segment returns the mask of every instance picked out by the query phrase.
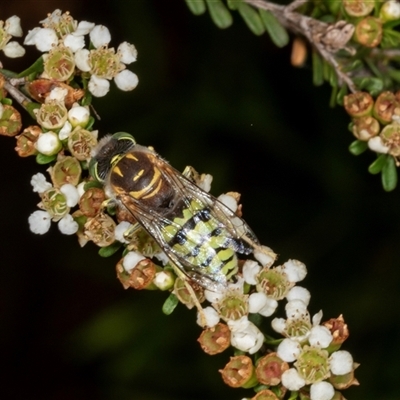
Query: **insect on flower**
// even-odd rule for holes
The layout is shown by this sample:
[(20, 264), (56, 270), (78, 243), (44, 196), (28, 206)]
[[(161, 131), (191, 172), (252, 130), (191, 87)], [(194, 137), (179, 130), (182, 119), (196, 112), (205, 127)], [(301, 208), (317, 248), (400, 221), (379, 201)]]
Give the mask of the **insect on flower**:
[(238, 271), (238, 261), (237, 254), (248, 255), (257, 249), (269, 253), (261, 247), (250, 227), (229, 208), (217, 199), (197, 186), (189, 177), (177, 171), (150, 148), (138, 145), (129, 133), (120, 132), (101, 140), (90, 163), (89, 169), (92, 176), (104, 184), (107, 197), (121, 209), (133, 216), (140, 226), (144, 228), (154, 239), (172, 262), (177, 274), (187, 281), (193, 281), (207, 289), (218, 292), (226, 289), (227, 281)]

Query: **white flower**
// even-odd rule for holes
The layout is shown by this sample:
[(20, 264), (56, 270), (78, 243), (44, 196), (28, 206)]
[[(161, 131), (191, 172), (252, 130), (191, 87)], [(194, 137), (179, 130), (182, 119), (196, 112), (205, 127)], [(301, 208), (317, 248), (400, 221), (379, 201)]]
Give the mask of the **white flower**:
[(70, 235), (74, 234), (78, 231), (79, 227), (78, 223), (76, 222), (70, 214), (66, 214), (58, 223), (58, 227), (61, 233), (65, 234), (66, 235)]
[(111, 36), (109, 31), (108, 28), (102, 25), (97, 25), (90, 31), (89, 36), (92, 43), (95, 48), (98, 48), (102, 46), (108, 45), (111, 40)]
[(246, 260), (243, 266), (242, 271), (243, 277), (246, 283), (250, 284), (251, 285), (256, 285), (257, 283), (256, 277), (261, 270), (262, 267), (255, 261), (251, 260)]
[(292, 300), (287, 303), (285, 307), (287, 318), (300, 318), (306, 315), (309, 315), (307, 308), (307, 306), (303, 301), (299, 300)]
[(70, 122), (68, 121), (66, 121), (61, 129), (60, 128), (59, 134), (59, 138), (60, 140), (64, 140), (68, 138), (72, 130), (72, 126)]
[(278, 305), (278, 303), (275, 299), (271, 299), (266, 296), (264, 292), (255, 292), (250, 295), (248, 300), (249, 304), (249, 313), (258, 313), (265, 317), (271, 316), (275, 311)]
[(305, 288), (298, 286), (294, 286), (294, 287), (290, 289), (286, 297), (287, 301), (299, 300), (303, 301), (304, 304), (308, 305), (310, 300), (311, 296), (310, 292)]
[(287, 338), (285, 338), (278, 346), (277, 351), (277, 355), (283, 360), (287, 362), (292, 362), (296, 360), (301, 351), (301, 347), (299, 343), (297, 341)]
[(75, 63), (77, 68), (81, 70), (83, 72), (89, 72), (91, 68), (89, 64), (89, 57), (90, 51), (87, 49), (82, 49), (75, 52), (74, 57)]
[(281, 378), (283, 386), (287, 388), (288, 390), (293, 391), (297, 391), (302, 388), (306, 384), (305, 380), (301, 377), (295, 368), (290, 368), (283, 373)]
[(39, 21), (43, 26), (53, 24), (58, 24), (61, 18), (62, 12), (60, 9), (55, 9), (51, 14), (49, 13), (46, 18), (40, 21)]
[(265, 267), (269, 267), (274, 263), (275, 259), (275, 257), (271, 256), (275, 253), (269, 247), (265, 246), (261, 246), (262, 250), (256, 249), (253, 254), (255, 259), (263, 266)]
[(66, 47), (70, 48), (73, 53), (77, 52), (79, 50), (83, 49), (85, 45), (84, 37), (79, 35), (71, 34), (69, 34), (64, 37), (63, 42)]
[(313, 383), (310, 388), (310, 399), (313, 400), (331, 400), (334, 396), (335, 392), (333, 387), (331, 383), (324, 381), (320, 381), (322, 382)]
[(129, 243), (129, 241), (125, 239), (124, 234), (127, 231), (132, 227), (132, 224), (126, 221), (122, 221), (116, 226), (115, 231), (115, 239), (122, 243)]
[(231, 210), (234, 212), (236, 212), (238, 205), (236, 199), (230, 195), (226, 194), (221, 194), (218, 198), (219, 201), (221, 202)]
[(161, 272), (157, 272), (153, 280), (153, 283), (161, 290), (168, 290), (172, 288), (174, 284), (174, 278), (169, 274), (164, 271), (159, 271)]
[(318, 325), (311, 328), (308, 338), (309, 343), (313, 346), (317, 346), (321, 348), (325, 348), (329, 346), (333, 339), (333, 337), (329, 329), (324, 326)]
[(286, 320), (283, 318), (274, 318), (271, 322), (271, 326), (277, 333), (284, 334), (284, 333), (286, 329)]
[(353, 369), (353, 360), (352, 355), (348, 352), (344, 350), (340, 350), (335, 352), (330, 356), (329, 362), (330, 360), (330, 368), (333, 374), (338, 375), (343, 375), (348, 373), (352, 371)]
[[(202, 311), (203, 315), (201, 315), (199, 311), (197, 314), (197, 321), (196, 321), (198, 325), (204, 328), (207, 327), (213, 327), (218, 324), (218, 323), (220, 319), (218, 312), (212, 307), (211, 306), (204, 308)], [(203, 321), (203, 316), (205, 317), (205, 321)], [(205, 322), (205, 326), (203, 326), (203, 322)]]
[(283, 264), (283, 269), (284, 271), (287, 275), (290, 282), (296, 282), (300, 281), (304, 279), (307, 273), (307, 270), (305, 264), (297, 260), (288, 260), (287, 262)]
[(79, 126), (84, 127), (87, 125), (90, 117), (90, 113), (87, 107), (81, 106), (79, 106), (76, 102), (73, 107), (68, 111), (68, 119), (72, 126), (73, 127)]
[(231, 331), (231, 345), (236, 348), (242, 351), (248, 352), (249, 354), (253, 354), (257, 352), (261, 347), (264, 341), (264, 336), (260, 330), (251, 322), (247, 318), (247, 316), (243, 316), (238, 320), (229, 320), (227, 323)]
[(136, 74), (129, 70), (125, 69), (117, 74), (114, 78), (114, 81), (117, 87), (121, 90), (126, 91), (130, 91), (134, 89), (135, 89), (139, 82), (138, 78)]
[(55, 100), (59, 102), (64, 102), (65, 99), (68, 93), (68, 90), (65, 88), (57, 87), (52, 89), (47, 97), (46, 96), (45, 102), (48, 103), (52, 101), (50, 100)]
[(161, 261), (164, 266), (169, 262), (170, 262), (170, 260), (164, 251), (159, 251), (161, 252), (156, 253), (153, 255), (157, 260)]
[(391, 20), (395, 20), (400, 18), (400, 4), (395, 0), (389, 0), (385, 2), (384, 2), (381, 8), (380, 13), (380, 17), (384, 19), (384, 22)]
[(42, 234), (46, 233), (50, 229), (51, 221), (51, 215), (46, 211), (41, 211), (39, 210), (34, 212), (29, 216), (28, 221), (30, 229), (33, 233), (38, 234)]
[(35, 144), (36, 149), (41, 153), (47, 155), (53, 155), (57, 153), (61, 150), (62, 146), (61, 142), (59, 139), (57, 134), (51, 131), (48, 132), (40, 134), (38, 139), (36, 143)]
[(384, 144), (382, 138), (378, 136), (376, 136), (368, 140), (368, 146), (370, 149), (371, 150), (376, 152), (379, 153), (387, 154), (389, 151), (390, 150), (389, 147)]
[(89, 91), (96, 97), (102, 97), (106, 95), (108, 93), (110, 85), (109, 81), (107, 79), (99, 78), (94, 75), (91, 75), (88, 86)]
[(141, 254), (134, 251), (130, 251), (130, 252), (126, 254), (123, 260), (123, 266), (126, 272), (130, 273), (129, 272), (136, 267), (136, 265), (142, 260), (146, 258)]
[(3, 51), (6, 56), (10, 58), (16, 58), (21, 57), (25, 54), (25, 50), (19, 43), (15, 41), (10, 41), (3, 49)]
[(87, 34), (94, 28), (95, 24), (87, 21), (80, 21), (76, 29), (72, 34), (78, 36), (83, 36)]
[(33, 191), (39, 193), (44, 193), (46, 190), (51, 188), (52, 184), (47, 181), (45, 177), (42, 173), (38, 173), (34, 175), (33, 175), (30, 182), (33, 188)]
[(78, 184), (77, 188), (79, 195), (80, 199), (85, 192), (85, 189), (84, 188), (87, 182), (83, 181), (82, 182)]
[(12, 36), (17, 37), (22, 37), (23, 33), (20, 22), (20, 17), (19, 17), (15, 15), (10, 17), (9, 17), (5, 22), (4, 28), (7, 33)]
[(121, 57), (121, 61), (125, 64), (129, 64), (136, 61), (138, 52), (137, 51), (134, 45), (129, 43), (125, 41), (120, 44), (117, 49), (118, 53), (120, 53)]
[(66, 199), (67, 206), (69, 207), (73, 207), (77, 205), (80, 197), (77, 188), (73, 185), (68, 183), (63, 185), (60, 188), (61, 193), (63, 193)]
[(58, 38), (56, 33), (53, 29), (47, 28), (35, 28), (29, 31), (24, 41), (24, 45), (35, 45), (38, 50), (42, 52), (47, 52), (51, 50), (58, 42)]

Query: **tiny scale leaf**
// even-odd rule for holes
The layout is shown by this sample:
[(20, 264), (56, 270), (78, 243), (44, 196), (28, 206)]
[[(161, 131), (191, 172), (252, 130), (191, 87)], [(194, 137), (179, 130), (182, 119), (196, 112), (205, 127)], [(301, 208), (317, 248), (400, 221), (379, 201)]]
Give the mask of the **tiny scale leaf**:
[(274, 44), (278, 47), (283, 47), (287, 45), (289, 41), (289, 36), (286, 30), (271, 12), (266, 10), (259, 10), (260, 15), (266, 29), (270, 37)]
[(221, 0), (205, 0), (208, 7), (210, 15), (213, 21), (220, 29), (224, 29), (229, 27), (233, 23), (233, 19), (229, 11), (225, 6)]
[(390, 191), (394, 190), (397, 185), (397, 171), (395, 161), (393, 157), (389, 156), (388, 158), (387, 156), (386, 162), (383, 167), (382, 170), (382, 176), (381, 174), (382, 183), (384, 190), (389, 192)]
[(162, 309), (162, 310), (165, 315), (169, 315), (172, 314), (172, 313), (178, 304), (179, 302), (178, 298), (172, 293), (171, 293), (164, 303)]

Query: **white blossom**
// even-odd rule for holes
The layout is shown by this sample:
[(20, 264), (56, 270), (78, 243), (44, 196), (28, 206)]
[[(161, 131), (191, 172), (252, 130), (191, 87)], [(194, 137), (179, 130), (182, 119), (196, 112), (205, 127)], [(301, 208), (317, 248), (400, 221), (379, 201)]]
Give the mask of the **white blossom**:
[(80, 198), (79, 193), (77, 189), (74, 185), (68, 183), (63, 185), (60, 188), (61, 193), (63, 193), (66, 199), (67, 206), (70, 207), (75, 207), (78, 203)]
[(79, 227), (78, 223), (76, 222), (70, 214), (66, 214), (58, 223), (58, 227), (61, 233), (65, 234), (66, 235), (70, 235), (74, 234), (78, 231)]
[(331, 400), (334, 396), (335, 392), (333, 387), (331, 383), (324, 381), (320, 381), (322, 382), (313, 383), (310, 388), (310, 399), (313, 400)]
[(52, 184), (47, 181), (45, 177), (42, 173), (38, 173), (34, 175), (33, 175), (30, 182), (33, 188), (33, 191), (39, 193), (44, 193), (46, 190), (51, 188)]
[(131, 63), (136, 61), (138, 52), (134, 45), (129, 43), (125, 41), (120, 44), (117, 49), (118, 53), (120, 53), (121, 57), (121, 61), (125, 64), (131, 64)]
[(271, 327), (278, 333), (282, 334), (285, 332), (286, 328), (286, 320), (283, 318), (274, 318), (271, 322)]
[(77, 52), (79, 50), (83, 49), (85, 45), (84, 37), (79, 35), (71, 34), (69, 34), (64, 37), (63, 42), (66, 47), (70, 48), (73, 53)]
[(9, 17), (5, 22), (4, 28), (7, 33), (12, 36), (17, 37), (22, 37), (23, 33), (21, 26), (21, 22), (20, 17), (19, 17), (15, 15), (10, 17)]
[(248, 300), (249, 304), (249, 313), (258, 313), (265, 317), (271, 316), (275, 311), (278, 306), (278, 302), (274, 299), (268, 298), (264, 292), (255, 292), (250, 295)]
[(137, 75), (131, 71), (126, 69), (117, 74), (114, 78), (114, 81), (117, 87), (121, 90), (126, 91), (130, 91), (134, 89), (135, 89), (138, 84), (139, 80)]
[(53, 155), (57, 153), (61, 150), (62, 146), (57, 134), (51, 131), (48, 132), (40, 134), (38, 139), (36, 143), (35, 144), (35, 148), (41, 153), (47, 155)]
[(37, 210), (30, 215), (28, 219), (29, 226), (31, 231), (36, 234), (45, 234), (50, 229), (51, 221), (51, 215), (46, 211)]
[(329, 346), (333, 339), (333, 337), (329, 329), (324, 326), (318, 325), (311, 328), (308, 338), (309, 343), (313, 346), (317, 346), (321, 348), (325, 348)]
[(262, 267), (255, 261), (251, 260), (246, 260), (242, 268), (242, 272), (245, 282), (249, 284), (250, 285), (256, 285), (257, 283), (256, 277), (261, 270)]
[(164, 251), (162, 251), (155, 253), (153, 256), (158, 260), (165, 266), (166, 264), (170, 262), (170, 260)]
[(76, 102), (68, 112), (68, 119), (72, 126), (73, 127), (79, 126), (84, 127), (86, 126), (89, 120), (90, 116), (90, 112), (87, 107), (81, 106), (79, 106)]
[(277, 355), (283, 360), (287, 362), (292, 362), (296, 360), (301, 351), (301, 347), (299, 343), (297, 341), (287, 338), (285, 338), (278, 346), (277, 351)]
[(329, 362), (330, 360), (330, 368), (333, 374), (338, 375), (343, 375), (348, 373), (352, 371), (353, 369), (353, 359), (351, 354), (347, 351), (343, 350), (341, 350), (334, 352), (330, 357)]
[(304, 379), (299, 375), (298, 371), (294, 368), (290, 368), (283, 373), (281, 378), (283, 386), (287, 388), (288, 390), (293, 391), (297, 391), (302, 388), (305, 384), (306, 383)]
[(87, 21), (80, 21), (76, 29), (72, 34), (78, 36), (83, 36), (87, 34), (94, 28), (95, 24)]
[(140, 253), (133, 251), (128, 252), (123, 259), (123, 266), (125, 270), (125, 271), (129, 273), (132, 269), (134, 269), (139, 262), (146, 258), (141, 254)]
[(168, 274), (164, 271), (156, 272), (153, 282), (160, 290), (167, 290), (171, 288), (173, 286), (174, 282), (174, 278), (170, 275)]
[(38, 50), (42, 52), (47, 52), (51, 50), (58, 42), (58, 38), (56, 33), (53, 29), (47, 28), (35, 28), (29, 32), (24, 41), (24, 45), (35, 45)]
[(289, 282), (298, 282), (304, 279), (307, 273), (307, 270), (305, 264), (297, 260), (288, 260), (287, 262), (283, 264), (283, 268), (284, 272), (287, 274)]
[(94, 75), (91, 75), (88, 86), (89, 91), (96, 97), (102, 97), (106, 95), (108, 93), (110, 85), (109, 81), (107, 79), (99, 78)]
[(309, 315), (307, 308), (307, 306), (303, 301), (299, 300), (292, 300), (287, 303), (285, 307), (286, 314), (288, 318), (300, 318), (306, 315)]
[(231, 331), (231, 345), (236, 348), (242, 351), (248, 352), (249, 354), (253, 354), (257, 352), (261, 347), (264, 341), (264, 336), (260, 330), (251, 322), (247, 318), (247, 316), (243, 316), (238, 320), (229, 320), (227, 323)]
[(68, 138), (72, 130), (72, 126), (70, 122), (68, 121), (66, 121), (61, 129), (60, 128), (59, 134), (59, 138), (60, 140), (64, 140)]
[(386, 154), (390, 151), (389, 147), (384, 144), (382, 139), (380, 136), (376, 136), (369, 139), (368, 144), (369, 149), (378, 153)]
[[(212, 307), (211, 306), (204, 308), (202, 311), (203, 315), (202, 316), (200, 312), (197, 313), (197, 321), (196, 321), (198, 325), (204, 328), (207, 327), (211, 328), (218, 324), (218, 323), (220, 319), (218, 312)], [(203, 321), (203, 317), (205, 317), (205, 321)], [(203, 326), (203, 323), (205, 323), (205, 326)]]
[(94, 47), (97, 48), (108, 45), (111, 40), (111, 36), (109, 31), (107, 27), (102, 25), (97, 25), (90, 31), (89, 36), (91, 41)]
[(219, 201), (221, 202), (231, 210), (234, 212), (236, 212), (238, 205), (238, 204), (235, 198), (230, 195), (226, 194), (221, 194), (218, 198)]
[(124, 234), (127, 231), (132, 227), (132, 224), (126, 221), (122, 221), (116, 226), (115, 231), (115, 239), (122, 243), (129, 243), (129, 241), (125, 239)]
[(21, 57), (25, 54), (25, 50), (19, 43), (15, 41), (10, 41), (3, 49), (3, 51), (6, 56), (10, 58), (16, 58)]
[(74, 57), (76, 67), (83, 72), (89, 72), (91, 68), (89, 64), (89, 57), (90, 51), (87, 49), (82, 49), (75, 52)]
[(266, 267), (270, 267), (274, 262), (275, 260), (276, 259), (269, 254), (274, 254), (272, 250), (272, 249), (266, 246), (262, 246), (260, 247), (264, 250), (255, 249), (253, 254), (255, 259), (263, 266)]
[(311, 296), (310, 292), (305, 288), (298, 286), (294, 286), (294, 287), (290, 289), (286, 297), (287, 300), (290, 301), (297, 300), (301, 300), (304, 304), (308, 305), (310, 300)]

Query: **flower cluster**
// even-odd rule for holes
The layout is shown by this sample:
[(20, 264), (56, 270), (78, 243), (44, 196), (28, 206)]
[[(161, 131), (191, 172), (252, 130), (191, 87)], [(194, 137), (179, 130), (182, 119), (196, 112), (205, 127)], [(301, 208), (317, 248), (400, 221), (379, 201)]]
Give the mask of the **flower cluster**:
[[(76, 234), (80, 245), (92, 242), (100, 248), (99, 253), (104, 257), (119, 251), (123, 254), (116, 266), (117, 276), (124, 288), (157, 289), (170, 293), (162, 309), (167, 314), (171, 313), (179, 302), (198, 311), (197, 322), (203, 329), (198, 342), (207, 354), (218, 354), (232, 346), (237, 353), (220, 372), (225, 383), (233, 387), (254, 388), (257, 393), (253, 399), (283, 399), (289, 391), (292, 399), (330, 400), (339, 395), (339, 391), (357, 383), (354, 374), (355, 364), (350, 353), (339, 349), (348, 335), (347, 327), (342, 317), (321, 323), (322, 311), (311, 318), (307, 308), (311, 297), (307, 289), (297, 285), (308, 274), (305, 265), (298, 260), (289, 260), (281, 265), (274, 266), (276, 255), (269, 247), (262, 246), (248, 238), (250, 251), (237, 251), (245, 254), (225, 274), (223, 284), (213, 286), (187, 276), (168, 255), (168, 251), (161, 239), (156, 240), (134, 218), (128, 207), (120, 207), (108, 190), (88, 172), (89, 163), (95, 159), (99, 148), (98, 137), (90, 107), (90, 93), (99, 97), (107, 94), (111, 78), (125, 91), (136, 87), (138, 77), (124, 67), (136, 60), (137, 52), (133, 45), (124, 42), (116, 50), (109, 48), (110, 34), (107, 28), (84, 21), (78, 22), (67, 13), (56, 10), (41, 22), (43, 26), (31, 30), (25, 39), (25, 45), (34, 45), (44, 53), (29, 71), (29, 78), (17, 79), (5, 70), (0, 75), (0, 134), (17, 137), (16, 151), (21, 157), (34, 156), (39, 164), (48, 165), (49, 180), (40, 172), (31, 178), (32, 189), (40, 196), (39, 209), (29, 216), (29, 226), (33, 233), (44, 234), (50, 229), (51, 221), (56, 222), (60, 231), (67, 235)], [(230, 191), (218, 198), (204, 197), (226, 213), (215, 230), (219, 230), (226, 222), (237, 229), (238, 243), (244, 237), (240, 195)], [(200, 197), (211, 189), (212, 175), (198, 173), (190, 166), (183, 173), (182, 182), (197, 186), (195, 192)], [(274, 318), (270, 325), (281, 338), (273, 339), (262, 332), (262, 320), (272, 316), (278, 311), (279, 301), (286, 301), (286, 318)], [(2, 49), (6, 52), (9, 35), (20, 36), (19, 19), (13, 17), (4, 23)], [(36, 121), (35, 125), (22, 127), (21, 115), (11, 104), (11, 98), (24, 107)], [(220, 242), (216, 239), (215, 248), (223, 248), (226, 238), (222, 236)], [(190, 234), (197, 235), (196, 229), (207, 231), (207, 226), (200, 224)], [(91, 46), (85, 49), (85, 35), (89, 35)], [(181, 211), (190, 214), (191, 201), (185, 201), (189, 208)], [(394, 157), (393, 146), (383, 142)], [(21, 83), (25, 85), (25, 91), (18, 90)], [(174, 220), (169, 227), (180, 224)]]

